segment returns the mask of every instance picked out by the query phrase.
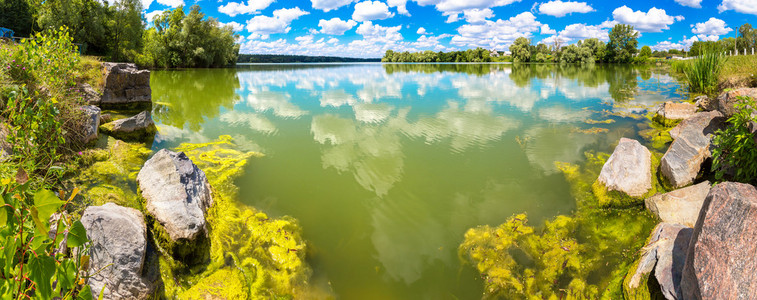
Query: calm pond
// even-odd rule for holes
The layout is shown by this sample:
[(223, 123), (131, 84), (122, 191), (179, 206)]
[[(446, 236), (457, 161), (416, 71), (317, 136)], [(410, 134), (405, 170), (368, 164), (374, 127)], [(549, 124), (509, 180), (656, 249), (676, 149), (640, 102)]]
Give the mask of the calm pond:
[[(221, 135), (231, 135), (240, 150), (262, 152), (266, 157), (252, 159), (243, 177), (237, 180), (240, 201), (274, 216), (289, 215), (299, 220), (309, 245), (314, 284), (329, 286), (340, 299), (480, 299), (483, 287), (476, 271), (458, 259), (458, 248), (467, 229), (483, 224), (499, 225), (514, 214), (526, 212), (534, 226), (559, 214), (570, 214), (575, 207), (570, 188), (555, 162), (581, 163), (587, 150), (611, 152), (620, 137), (638, 138), (637, 132), (645, 121), (622, 116), (626, 113), (643, 111), (645, 107), (661, 101), (686, 97), (676, 80), (660, 70), (622, 66), (590, 66), (482, 64), (291, 64), (283, 65), (244, 65), (228, 69), (154, 71), (151, 80), (155, 120), (160, 128), (152, 149), (171, 148), (183, 142), (199, 143), (215, 140)], [(593, 124), (592, 120), (608, 120), (616, 122)]]

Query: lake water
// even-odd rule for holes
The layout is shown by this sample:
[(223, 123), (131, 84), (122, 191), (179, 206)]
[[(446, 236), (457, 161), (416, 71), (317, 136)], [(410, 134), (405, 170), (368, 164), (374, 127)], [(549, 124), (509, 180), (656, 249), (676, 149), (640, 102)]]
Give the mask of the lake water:
[[(622, 113), (643, 111), (644, 107), (668, 99), (683, 98), (678, 82), (663, 72), (626, 66), (600, 66), (584, 67), (549, 65), (468, 64), (293, 64), (289, 65), (247, 65), (229, 69), (154, 71), (151, 80), (155, 108), (154, 117), (160, 131), (153, 144), (153, 149), (172, 148), (183, 142), (205, 142), (230, 134), (241, 150), (262, 152), (266, 157), (251, 159), (244, 176), (237, 180), (240, 200), (273, 216), (289, 215), (299, 220), (308, 241), (314, 284), (328, 285), (341, 299), (477, 299), (482, 295), (482, 283), (474, 269), (460, 262), (457, 249), (467, 229), (483, 224), (498, 225), (514, 214), (526, 212), (534, 225), (560, 214), (569, 214), (576, 207), (565, 178), (554, 166), (555, 161), (581, 163), (587, 150), (610, 151), (621, 136), (636, 138), (642, 120), (622, 117)], [(610, 124), (586, 122), (613, 119)]]

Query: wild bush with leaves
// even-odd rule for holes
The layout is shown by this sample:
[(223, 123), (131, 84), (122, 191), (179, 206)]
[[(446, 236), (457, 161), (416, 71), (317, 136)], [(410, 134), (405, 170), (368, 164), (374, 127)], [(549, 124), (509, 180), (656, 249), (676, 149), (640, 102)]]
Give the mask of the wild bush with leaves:
[(58, 161), (65, 150), (76, 147), (73, 142), (76, 138), (70, 139), (68, 143), (64, 137), (79, 134), (77, 129), (84, 119), (83, 113), (79, 110), (82, 100), (80, 93), (74, 88), (76, 83), (75, 71), (79, 62), (79, 56), (66, 27), (43, 34), (37, 33), (34, 39), (23, 40), (19, 45), (0, 48), (0, 65), (10, 82), (4, 83), (3, 93), (0, 97), (6, 102), (3, 114), (8, 120), (11, 128), (8, 142), (12, 145), (15, 157), (26, 170), (42, 170), (46, 175), (51, 168), (55, 172), (54, 162)]
[(4, 299), (92, 299), (90, 288), (85, 283), (89, 257), (85, 255), (87, 238), (85, 229), (81, 223), (66, 217), (59, 217), (50, 224), (52, 215), (63, 210), (77, 194), (75, 189), (64, 203), (55, 193), (44, 189), (34, 192), (30, 188), (30, 182), (23, 171), (19, 171), (15, 181), (9, 178), (3, 178), (0, 192), (2, 202), (0, 208), (0, 242), (3, 246), (0, 250), (0, 292)]
[(714, 145), (712, 169), (715, 173), (716, 180), (732, 180), (740, 182), (754, 182), (757, 178), (757, 145), (750, 130), (750, 123), (757, 122), (757, 117), (752, 114), (756, 107), (754, 99), (742, 96), (737, 98), (737, 102), (735, 103), (736, 113), (728, 119), (729, 126), (724, 130), (718, 130), (715, 134), (713, 140)]

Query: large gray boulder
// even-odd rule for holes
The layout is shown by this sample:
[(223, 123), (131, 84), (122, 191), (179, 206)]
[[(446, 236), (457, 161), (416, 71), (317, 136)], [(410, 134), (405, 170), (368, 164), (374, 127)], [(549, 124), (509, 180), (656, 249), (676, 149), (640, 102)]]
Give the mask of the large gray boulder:
[(668, 181), (671, 186), (675, 188), (682, 187), (691, 184), (696, 178), (705, 159), (711, 157), (712, 135), (715, 130), (723, 126), (724, 119), (719, 111), (711, 111), (709, 112), (701, 112), (696, 114), (690, 118), (683, 121), (669, 132), (671, 136), (674, 140), (670, 147), (661, 160), (660, 170), (662, 174)]
[(637, 268), (629, 271), (630, 279), (626, 288), (631, 290), (639, 288), (642, 284), (646, 284), (646, 282), (652, 275), (659, 284), (661, 290), (661, 294), (667, 299), (671, 300), (676, 299), (682, 299), (680, 285), (682, 273), (693, 229), (678, 224), (660, 223), (653, 230), (648, 243), (642, 251), (641, 257)]
[(737, 101), (737, 97), (743, 96), (750, 97), (757, 100), (757, 88), (741, 88), (739, 89), (732, 90), (724, 92), (717, 97), (717, 103), (718, 109), (726, 118), (730, 117), (735, 114), (736, 110), (734, 105)]
[(149, 111), (144, 111), (136, 115), (125, 119), (121, 119), (104, 124), (100, 128), (103, 132), (114, 137), (125, 140), (144, 140), (152, 138), (156, 131), (156, 127)]
[(669, 101), (662, 104), (658, 109), (657, 114), (661, 117), (665, 119), (672, 120), (683, 120), (688, 118), (695, 114), (697, 110), (697, 106), (688, 102), (676, 103)]
[(152, 102), (151, 98), (150, 77), (150, 70), (138, 70), (135, 64), (127, 63), (102, 63), (105, 70), (105, 80), (103, 93), (99, 103), (100, 107), (111, 109), (130, 109), (151, 107)]
[(694, 227), (705, 199), (711, 189), (709, 180), (701, 183), (669, 192), (664, 194), (660, 194), (650, 197), (645, 200), (645, 204), (648, 209), (663, 222), (682, 225), (688, 227)]
[(205, 234), (206, 226), (205, 213), (212, 204), (212, 199), (210, 186), (204, 172), (197, 167), (183, 152), (175, 152), (164, 149), (158, 152), (144, 164), (137, 177), (138, 184), (145, 202), (145, 207), (149, 214), (163, 227), (172, 241), (192, 241)]
[(87, 236), (91, 243), (89, 250), (90, 259), (88, 283), (94, 296), (98, 295), (104, 286), (104, 299), (147, 299), (155, 289), (154, 278), (145, 275), (148, 267), (144, 264), (147, 250), (146, 227), (142, 214), (135, 209), (119, 206), (112, 203), (108, 203), (102, 206), (91, 206), (86, 209), (81, 217), (81, 221), (87, 232)]
[(681, 285), (684, 299), (757, 299), (757, 260), (755, 256), (757, 252), (757, 191), (754, 186), (748, 184), (725, 182), (713, 187), (706, 199), (695, 226), (685, 263)]
[(100, 119), (101, 109), (96, 106), (88, 105), (81, 108), (85, 115), (85, 120), (84, 127), (82, 131), (82, 140), (83, 144), (88, 144), (94, 141), (98, 138), (98, 131), (100, 124)]
[(626, 138), (621, 138), (619, 143), (610, 157), (603, 166), (600, 174), (598, 180), (609, 191), (619, 191), (633, 197), (641, 197), (645, 194), (652, 188), (651, 173), (651, 153), (645, 146), (641, 145), (638, 141)]

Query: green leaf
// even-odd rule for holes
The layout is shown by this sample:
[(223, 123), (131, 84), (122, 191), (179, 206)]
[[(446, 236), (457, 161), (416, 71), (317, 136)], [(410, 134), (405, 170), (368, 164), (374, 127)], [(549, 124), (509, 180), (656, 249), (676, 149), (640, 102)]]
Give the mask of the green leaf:
[(73, 224), (69, 229), (68, 238), (67, 243), (68, 247), (78, 247), (82, 245), (87, 241), (86, 230), (83, 226), (81, 222), (77, 220)]
[(77, 296), (77, 299), (84, 300), (92, 300), (93, 298), (90, 286), (87, 284), (85, 284), (79, 292)]
[(34, 194), (34, 203), (39, 213), (39, 218), (46, 224), (52, 214), (56, 212), (58, 209), (64, 202), (57, 197), (54, 193), (48, 190), (43, 189)]
[(50, 299), (52, 296), (52, 275), (55, 271), (55, 260), (51, 257), (44, 255), (32, 256), (29, 257), (28, 266), (30, 270), (29, 277), (36, 285), (35, 296), (40, 299)]

